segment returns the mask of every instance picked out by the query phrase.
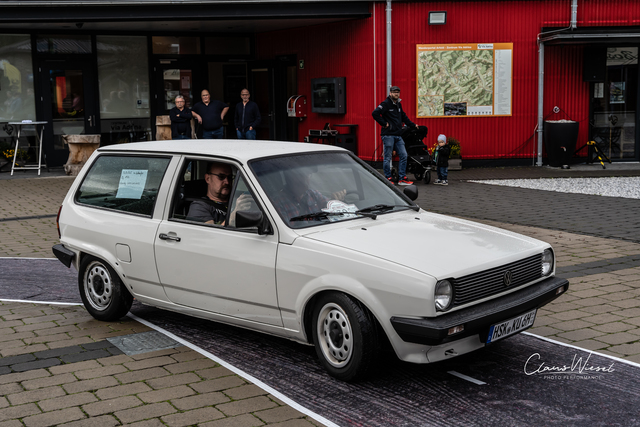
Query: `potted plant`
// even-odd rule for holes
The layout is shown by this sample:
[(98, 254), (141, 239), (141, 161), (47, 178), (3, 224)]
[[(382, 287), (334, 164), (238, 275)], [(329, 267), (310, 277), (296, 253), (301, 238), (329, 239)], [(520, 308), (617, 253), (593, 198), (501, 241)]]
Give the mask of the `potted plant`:
[(462, 161), (461, 154), (461, 149), (459, 140), (453, 137), (448, 137), (447, 140), (448, 144), (451, 148), (449, 159), (449, 170), (462, 170), (461, 161)]

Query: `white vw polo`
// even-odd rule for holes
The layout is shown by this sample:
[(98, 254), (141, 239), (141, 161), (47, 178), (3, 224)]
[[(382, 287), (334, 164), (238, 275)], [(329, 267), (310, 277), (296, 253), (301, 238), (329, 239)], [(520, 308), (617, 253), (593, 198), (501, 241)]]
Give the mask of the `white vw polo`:
[[(332, 376), (347, 381), (359, 379), (371, 372), (387, 341), (401, 360), (417, 363), (435, 362), (473, 351), (532, 326), (537, 310), (569, 289), (567, 280), (555, 278), (554, 250), (546, 243), (497, 228), (427, 212), (416, 205), (417, 187), (408, 185), (402, 193), (377, 172), (348, 151), (325, 145), (262, 141), (179, 141), (137, 143), (104, 147), (94, 153), (70, 189), (58, 213), (60, 241), (52, 250), (65, 265), (77, 268), (79, 290), (86, 309), (98, 320), (114, 320), (127, 314), (133, 301), (283, 337), (315, 346), (321, 363)], [(413, 248), (438, 248), (432, 252)]]

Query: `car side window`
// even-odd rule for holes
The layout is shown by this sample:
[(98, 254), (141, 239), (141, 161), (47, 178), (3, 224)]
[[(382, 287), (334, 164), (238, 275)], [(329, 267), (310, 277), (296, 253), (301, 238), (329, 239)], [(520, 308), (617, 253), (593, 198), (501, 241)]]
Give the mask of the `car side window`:
[[(259, 206), (249, 188), (243, 176), (242, 177), (239, 173), (236, 178), (236, 185), (230, 207), (229, 223), (229, 227), (236, 228), (241, 228), (237, 227), (236, 216), (239, 211), (246, 212), (261, 212)], [(257, 229), (257, 227), (251, 227), (249, 228)]]
[(91, 166), (75, 196), (76, 203), (101, 208), (148, 216), (152, 216), (156, 201), (159, 188), (171, 158), (161, 157), (100, 155)]
[(245, 180), (240, 177), (236, 167), (223, 161), (215, 161), (187, 158), (184, 162), (180, 174), (180, 179), (174, 191), (170, 220), (184, 221), (209, 226), (235, 228), (235, 216), (234, 209), (257, 209), (257, 205), (246, 184)]

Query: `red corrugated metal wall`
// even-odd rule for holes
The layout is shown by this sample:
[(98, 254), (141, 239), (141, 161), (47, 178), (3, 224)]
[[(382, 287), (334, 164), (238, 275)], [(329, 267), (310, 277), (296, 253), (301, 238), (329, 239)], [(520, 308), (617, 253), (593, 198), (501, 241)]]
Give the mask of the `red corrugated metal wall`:
[[(569, 26), (571, 0), (541, 0), (537, 1), (456, 1), (392, 3), (393, 84), (401, 86), (403, 105), (409, 117), (414, 118), (416, 113), (416, 44), (459, 43), (513, 43), (512, 117), (473, 117), (414, 120), (419, 124), (429, 126), (428, 144), (434, 143), (439, 132), (461, 140), (463, 157), (473, 159), (527, 158), (535, 159), (536, 153), (535, 129), (537, 121), (538, 61), (537, 36), (543, 27), (556, 26), (560, 28)], [(300, 123), (299, 134), (306, 135), (309, 129), (319, 129), (326, 123), (358, 123), (359, 155), (364, 159), (380, 159), (378, 129), (369, 114), (386, 95), (386, 47), (385, 2), (376, 2), (371, 5), (372, 18), (263, 34), (257, 36), (257, 53), (262, 60), (278, 55), (295, 54), (305, 61), (305, 69), (298, 72), (299, 92), (310, 98), (310, 78), (347, 76), (347, 115), (314, 114), (309, 111), (309, 117)], [(582, 81), (582, 46), (546, 46), (545, 69), (544, 114), (549, 120), (569, 118), (580, 122), (579, 147), (588, 138), (589, 84)], [(640, 21), (640, 2), (635, 0), (578, 0), (578, 26), (638, 25)], [(447, 10), (447, 25), (428, 26), (428, 11)], [(562, 111), (557, 114), (551, 113), (555, 105)]]

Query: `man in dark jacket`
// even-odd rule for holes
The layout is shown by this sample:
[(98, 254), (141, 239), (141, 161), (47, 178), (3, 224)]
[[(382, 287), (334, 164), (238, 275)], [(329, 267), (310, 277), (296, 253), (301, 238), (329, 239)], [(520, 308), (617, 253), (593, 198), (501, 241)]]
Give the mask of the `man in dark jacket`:
[(256, 126), (261, 122), (261, 116), (257, 104), (249, 99), (250, 95), (249, 91), (246, 88), (241, 91), (241, 96), (242, 102), (237, 103), (235, 110), (235, 116), (234, 120), (237, 133), (237, 138), (239, 139), (256, 140)]
[(372, 113), (373, 118), (382, 126), (381, 135), (384, 147), (383, 169), (386, 178), (391, 181), (391, 161), (394, 149), (399, 156), (399, 185), (408, 185), (414, 183), (406, 177), (407, 155), (404, 141), (401, 136), (403, 128), (403, 123), (408, 126), (417, 127), (417, 125), (410, 120), (402, 108), (400, 100), (400, 88), (396, 86), (391, 86), (389, 95)]
[(191, 110), (187, 107), (185, 107), (185, 99), (181, 94), (175, 97), (175, 106), (170, 110), (171, 130), (172, 139), (192, 139), (191, 126), (191, 118), (197, 118), (197, 114), (193, 114)]

